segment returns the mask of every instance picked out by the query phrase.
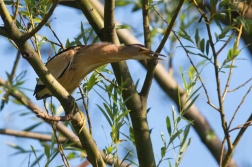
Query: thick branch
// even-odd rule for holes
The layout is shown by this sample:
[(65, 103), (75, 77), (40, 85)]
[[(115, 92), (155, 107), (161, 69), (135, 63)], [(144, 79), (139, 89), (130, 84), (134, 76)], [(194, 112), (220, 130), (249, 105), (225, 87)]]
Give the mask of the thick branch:
[[(189, 120), (194, 120), (194, 122), (193, 126), (195, 130), (201, 139), (202, 141), (211, 153), (217, 162), (219, 162), (219, 158), (221, 153), (221, 148), (222, 144), (221, 142), (214, 132), (214, 131), (206, 119), (199, 111), (195, 105), (192, 105), (192, 106), (184, 116)], [(177, 105), (179, 105), (177, 100), (178, 84), (174, 79), (166, 70), (161, 64), (157, 64), (155, 71), (154, 77), (160, 86), (166, 93), (168, 97), (172, 98), (172, 100), (176, 102)], [(118, 38), (119, 36), (120, 40), (126, 44), (139, 43), (139, 41), (126, 29), (119, 29), (121, 30), (117, 30)], [(103, 15), (103, 8), (102, 4), (98, 1), (97, 0), (93, 0), (92, 3), (98, 11), (99, 12), (102, 17)], [(232, 158), (230, 162), (229, 161), (229, 166), (231, 167), (237, 166)], [(216, 137), (210, 139), (206, 137), (208, 136), (207, 132), (212, 132), (211, 134)], [(146, 68), (148, 67), (144, 64), (141, 64)], [(181, 93), (184, 91), (180, 88), (179, 88)], [(74, 6), (73, 3), (69, 3)], [(181, 97), (183, 104), (183, 98)]]
[[(156, 166), (155, 164), (155, 160), (149, 130), (147, 119), (146, 104), (141, 98), (135, 88), (134, 83), (128, 69), (128, 67), (125, 61), (118, 63), (113, 63), (111, 64), (117, 80), (120, 86), (124, 82), (127, 89), (123, 91), (123, 97), (126, 101), (126, 105), (129, 110), (131, 110), (130, 115), (133, 127), (134, 135), (136, 144), (136, 148), (139, 162), (139, 165), (143, 167), (152, 167)], [(110, 42), (117, 43), (115, 44), (120, 44), (118, 38), (116, 34), (114, 16), (114, 12), (115, 4), (114, 0), (105, 0), (105, 11), (104, 18), (105, 22), (104, 33), (104, 40)]]
[(10, 36), (8, 32), (6, 31), (4, 27), (0, 26), (0, 35), (5, 37), (10, 38)]
[[(22, 93), (20, 91), (16, 90), (15, 92), (10, 92), (11, 97), (12, 96), (20, 102), (29, 109), (36, 114), (36, 112), (34, 112), (34, 109), (41, 111), (45, 113), (47, 112), (45, 111), (38, 106), (29, 99)], [(74, 146), (79, 148), (83, 148), (82, 145), (82, 144), (77, 136), (72, 132), (63, 124), (59, 122), (56, 126), (57, 130), (66, 137), (66, 138), (75, 143)], [(99, 151), (102, 157), (108, 164), (113, 165), (113, 164), (118, 165), (121, 164), (122, 167), (125, 167), (129, 165), (125, 163), (122, 163), (119, 159), (118, 163), (120, 164), (117, 164), (117, 162), (114, 162), (114, 160), (112, 156), (110, 155), (106, 157), (102, 151)], [(31, 132), (25, 134), (17, 132), (19, 133), (16, 134), (16, 132), (13, 132), (12, 135), (15, 133), (15, 136), (25, 137), (29, 137)], [(0, 78), (0, 86), (7, 87), (8, 87), (8, 82)], [(45, 140), (49, 138), (47, 137), (43, 136), (41, 137), (42, 141), (43, 139)], [(45, 120), (45, 121), (50, 124), (53, 122)], [(22, 135), (26, 135), (27, 136), (22, 136)], [(40, 138), (36, 138), (39, 139), (40, 139)], [(34, 136), (33, 138), (35, 138)]]
[(94, 141), (90, 135), (83, 121), (84, 118), (81, 112), (78, 108), (73, 97), (69, 95), (69, 94), (57, 81), (51, 74), (47, 69), (35, 51), (31, 47), (28, 42), (20, 41), (21, 33), (16, 26), (10, 16), (3, 1), (4, 0), (0, 0), (0, 13), (2, 18), (4, 22), (5, 27), (11, 34), (11, 39), (15, 42), (23, 56), (30, 64), (38, 75), (42, 81), (52, 93), (60, 102), (66, 113), (67, 114), (73, 114), (72, 120), (71, 122), (76, 130), (77, 134), (81, 140), (83, 148), (85, 149), (89, 157), (89, 161), (94, 165), (105, 166), (101, 156), (97, 147)]

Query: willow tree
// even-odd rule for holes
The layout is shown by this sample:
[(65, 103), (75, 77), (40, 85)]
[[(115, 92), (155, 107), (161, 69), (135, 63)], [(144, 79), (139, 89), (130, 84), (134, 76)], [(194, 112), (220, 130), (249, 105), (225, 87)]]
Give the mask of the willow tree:
[[(72, 166), (70, 159), (78, 160), (84, 158), (82, 166), (87, 166), (88, 162), (95, 166), (106, 166), (106, 164), (118, 166), (138, 165), (144, 167), (151, 166), (179, 166), (184, 155), (194, 161), (186, 160), (187, 166), (191, 163), (195, 165), (201, 155), (197, 148), (205, 146), (220, 166), (237, 166), (232, 156), (241, 138), (251, 123), (251, 114), (243, 114), (243, 118), (237, 119), (236, 114), (241, 110), (247, 110), (241, 107), (246, 102), (251, 89), (248, 85), (251, 79), (248, 73), (237, 72), (246, 76), (247, 80), (237, 82), (234, 73), (236, 69), (235, 60), (244, 58), (240, 42), (243, 37), (247, 43), (251, 42), (248, 37), (251, 23), (250, 16), (250, 2), (233, 2), (226, 0), (220, 2), (212, 0), (208, 3), (193, 0), (189, 2), (183, 0), (177, 1), (112, 1), (106, 0), (103, 5), (96, 0), (52, 1), (43, 0), (39, 1), (28, 0), (24, 1), (6, 1), (0, 0), (0, 14), (3, 22), (0, 28), (0, 35), (10, 44), (2, 45), (1, 50), (5, 48), (15, 48), (16, 56), (14, 63), (7, 62), (12, 66), (12, 70), (0, 69), (6, 72), (6, 76), (1, 76), (0, 81), (2, 99), (1, 108), (3, 113), (18, 110), (23, 119), (18, 117), (14, 120), (21, 126), (24, 119), (29, 119), (28, 127), (20, 131), (2, 127), (1, 133), (18, 137), (31, 138), (42, 144), (25, 148), (19, 143), (9, 145), (20, 155), (24, 157), (30, 154), (30, 158), (25, 159), (25, 166), (39, 164), (45, 166), (58, 165)], [(91, 44), (97, 42), (109, 42), (118, 45), (125, 45), (139, 42), (136, 37), (143, 40), (142, 44), (147, 48), (152, 48), (155, 52), (167, 55), (164, 61), (153, 60), (138, 62), (147, 69), (145, 74), (139, 74), (136, 79), (131, 77), (136, 73), (131, 72), (126, 62), (112, 63), (111, 68), (105, 65), (99, 68), (83, 79), (83, 82), (72, 96), (54, 78), (43, 63), (49, 55), (63, 51), (72, 46)], [(21, 61), (26, 61), (53, 95), (55, 100), (45, 100), (44, 104), (35, 102), (35, 98), (27, 96), (29, 91), (25, 79), (29, 78), (25, 71), (17, 70)], [(56, 15), (57, 10), (62, 10), (62, 6), (67, 6), (83, 13), (82, 19), (73, 17), (71, 19), (79, 19), (79, 30), (75, 36), (69, 36), (67, 40), (61, 41), (60, 31), (70, 33), (73, 29), (64, 29), (70, 21), (66, 19), (58, 31), (54, 31), (54, 17), (63, 18), (69, 14)], [(203, 143), (199, 147), (191, 148), (195, 154), (185, 154), (188, 147), (194, 144), (189, 131), (192, 126)], [(132, 18), (141, 18), (141, 29), (139, 23), (132, 19), (130, 24), (123, 24), (116, 21), (118, 12), (129, 8), (133, 10), (129, 13), (125, 14), (121, 20), (128, 20)], [(100, 113), (98, 117), (103, 117), (106, 122), (93, 122), (89, 115), (95, 112)], [(165, 132), (152, 136), (153, 128), (160, 124), (164, 125)], [(168, 109), (164, 107), (159, 111), (150, 105), (159, 104), (162, 108), (163, 102), (169, 103), (170, 101), (174, 102)], [(217, 115), (215, 120), (207, 120), (204, 116), (208, 110)], [(99, 101), (90, 104), (89, 100), (91, 92), (97, 92), (91, 95), (99, 97)], [(153, 79), (160, 88), (150, 94)], [(27, 113), (36, 114), (40, 119), (33, 120), (27, 117)], [(109, 125), (106, 129), (100, 130), (92, 128), (94, 124), (101, 126)], [(200, 110), (194, 104), (196, 100), (204, 104), (204, 108)], [(46, 134), (41, 125), (50, 125), (50, 133)], [(64, 114), (59, 112), (56, 100), (63, 107)], [(106, 147), (98, 144), (104, 140), (108, 141)], [(219, 133), (220, 139), (215, 133), (215, 129), (223, 129)], [(162, 115), (164, 119), (158, 121), (156, 115)], [(24, 112), (19, 110), (23, 105), (27, 108)], [(53, 161), (57, 156), (61, 157), (61, 161)], [(152, 95), (160, 96), (161, 103)], [(230, 92), (237, 92), (244, 89), (243, 94)], [(98, 133), (100, 137), (94, 137), (94, 132)], [(151, 127), (149, 122), (156, 122)], [(89, 111), (92, 104), (92, 109), (97, 111)], [(140, 85), (138, 79), (143, 80)], [(42, 153), (37, 149), (43, 149)], [(15, 56), (12, 51), (11, 57)], [(244, 65), (249, 62), (243, 61)]]

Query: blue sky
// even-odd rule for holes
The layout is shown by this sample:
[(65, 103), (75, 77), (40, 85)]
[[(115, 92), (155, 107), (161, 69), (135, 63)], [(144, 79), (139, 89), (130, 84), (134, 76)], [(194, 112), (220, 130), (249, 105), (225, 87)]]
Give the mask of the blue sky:
[[(148, 114), (149, 127), (153, 128), (151, 136), (154, 150), (156, 155), (160, 156), (160, 149), (162, 146), (162, 141), (160, 137), (160, 132), (163, 132), (168, 141), (168, 136), (165, 123), (165, 116), (171, 117), (171, 112), (173, 103), (159, 87), (154, 80), (149, 96), (148, 105), (151, 109), (149, 116)], [(87, 23), (82, 13), (76, 11), (59, 5), (56, 10), (52, 18), (55, 18), (52, 23), (53, 28), (62, 41), (66, 41), (67, 37), (71, 40), (79, 34), (80, 30), (80, 22)], [(16, 151), (5, 144), (8, 143), (13, 143), (20, 145), (24, 148), (30, 149), (30, 145), (37, 149), (43, 149), (37, 141), (29, 139), (10, 137), (12, 136), (1, 135), (0, 138), (0, 159), (2, 167), (10, 167), (15, 166), (26, 167), (28, 162), (28, 154), (24, 155), (12, 155)], [(189, 135), (193, 139), (181, 163), (181, 167), (191, 166), (196, 167), (210, 167), (217, 166), (217, 164), (192, 128)], [(0, 128), (7, 128), (19, 130), (25, 129), (33, 124), (35, 119), (39, 120), (32, 114), (24, 117), (19, 115), (23, 112), (28, 112), (25, 108), (9, 102), (0, 114)], [(95, 104), (102, 104), (101, 98), (92, 90), (89, 95), (90, 99), (89, 104), (89, 111), (91, 115), (91, 119), (94, 133), (93, 136), (99, 148), (103, 149), (108, 143), (104, 137), (104, 130), (109, 141), (109, 126), (106, 120)], [(196, 101), (196, 105), (209, 122), (220, 139), (223, 139), (223, 133), (218, 112), (212, 109), (207, 103), (206, 96), (201, 88), (199, 99)], [(234, 88), (243, 83), (251, 77), (251, 64), (248, 50), (244, 49), (239, 56), (249, 60), (242, 60), (236, 61), (237, 68), (234, 69), (233, 77), (230, 87)], [(234, 158), (239, 166), (251, 166), (252, 162), (250, 157), (252, 145), (251, 141), (252, 137), (251, 135), (252, 129), (248, 128), (234, 153)], [(0, 45), (2, 46), (0, 50), (0, 77), (6, 79), (5, 71), (10, 72), (16, 55), (16, 50), (12, 47), (5, 48), (10, 45), (7, 39), (0, 36)], [(142, 32), (141, 11), (131, 14), (131, 19), (124, 20), (125, 15), (129, 15), (131, 10), (132, 6), (128, 6), (125, 8), (118, 8), (116, 11), (116, 19), (120, 22), (131, 24), (134, 22), (134, 27), (138, 32)], [(225, 104), (225, 109), (228, 122), (250, 85), (250, 83), (237, 92), (228, 94)], [(210, 95), (213, 103), (218, 106), (216, 93), (216, 89), (213, 72), (213, 66), (207, 65), (202, 73), (202, 77)], [(189, 65), (188, 60), (181, 47), (177, 47), (174, 62), (174, 73), (175, 79), (181, 83), (181, 77), (179, 71), (181, 65), (186, 72)], [(19, 64), (17, 74), (24, 70), (27, 70), (26, 82), (24, 88), (34, 89), (36, 82), (35, 78), (38, 77), (26, 61), (22, 59)], [(251, 93), (249, 94), (233, 122), (233, 126), (241, 125), (245, 121), (251, 113), (251, 107), (249, 103), (252, 99)], [(135, 82), (140, 79), (138, 91), (144, 81), (145, 71), (139, 63), (131, 60), (128, 63)], [(26, 91), (27, 95), (38, 105), (43, 106), (42, 101), (36, 101), (32, 95), (33, 91)], [(51, 132), (51, 128), (47, 124), (34, 130), (41, 131)], [(220, 56), (220, 63), (224, 59), (228, 50), (233, 45), (229, 45)], [(53, 38), (49, 29), (44, 29), (39, 33), (42, 35), (48, 35)], [(59, 156), (51, 165), (53, 166), (60, 165), (61, 159)], [(227, 77), (227, 74), (221, 74), (221, 81), (224, 83)], [(73, 167), (81, 162), (78, 160), (70, 161)], [(132, 147), (130, 140), (122, 145)], [(123, 146), (119, 146), (122, 156), (124, 150)], [(167, 157), (174, 158), (172, 150)], [(167, 64), (167, 60), (161, 62), (166, 68)], [(231, 137), (238, 133), (238, 131), (231, 132)], [(202, 60), (197, 57), (192, 57), (196, 61)], [(140, 36), (139, 40), (142, 44), (144, 39)], [(166, 160), (161, 166), (168, 166)], [(154, 43), (152, 48), (155, 49), (158, 43)], [(34, 155), (31, 155), (31, 163), (34, 159)], [(242, 41), (240, 48), (245, 47)], [(218, 31), (214, 26), (212, 31)], [(127, 126), (122, 129), (127, 132)], [(188, 31), (194, 32), (193, 27)], [(46, 63), (46, 54), (43, 59)], [(200, 34), (204, 37), (204, 31)], [(79, 97), (75, 93), (73, 97)], [(95, 90), (99, 90), (96, 86)], [(1, 19), (0, 24), (3, 24)], [(182, 123), (181, 127), (185, 126)]]

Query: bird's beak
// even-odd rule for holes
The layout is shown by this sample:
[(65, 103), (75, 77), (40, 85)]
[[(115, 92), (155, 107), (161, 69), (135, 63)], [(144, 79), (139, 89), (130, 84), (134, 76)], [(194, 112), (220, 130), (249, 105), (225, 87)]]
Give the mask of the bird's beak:
[(147, 56), (151, 56), (157, 58), (159, 60), (164, 60), (164, 59), (157, 57), (159, 56), (166, 57), (165, 55), (149, 50), (142, 50), (138, 53), (143, 54)]

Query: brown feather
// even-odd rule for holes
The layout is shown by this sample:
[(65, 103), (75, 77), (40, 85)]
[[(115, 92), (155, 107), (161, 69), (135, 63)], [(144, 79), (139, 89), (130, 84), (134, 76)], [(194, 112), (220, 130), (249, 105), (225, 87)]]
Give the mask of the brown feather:
[[(137, 44), (122, 46), (117, 46), (113, 44), (107, 43), (102, 43), (98, 44), (95, 44), (83, 46), (79, 46), (69, 49), (66, 51), (61, 53), (56, 56), (45, 65), (51, 73), (66, 90), (71, 94), (79, 85), (82, 79), (89, 73), (100, 66), (109, 63), (117, 62), (129, 59), (134, 59), (138, 60), (147, 59), (158, 59), (152, 55), (162, 55), (154, 52), (144, 47), (143, 45)], [(45, 85), (41, 82), (42, 81), (38, 82), (34, 92), (36, 96), (37, 100), (47, 97), (52, 95), (50, 91), (45, 87), (41, 87), (40, 85)]]

